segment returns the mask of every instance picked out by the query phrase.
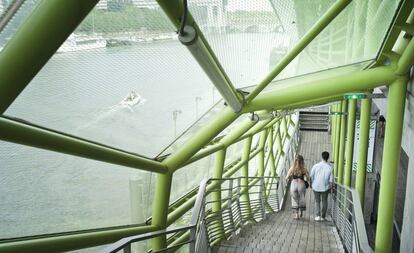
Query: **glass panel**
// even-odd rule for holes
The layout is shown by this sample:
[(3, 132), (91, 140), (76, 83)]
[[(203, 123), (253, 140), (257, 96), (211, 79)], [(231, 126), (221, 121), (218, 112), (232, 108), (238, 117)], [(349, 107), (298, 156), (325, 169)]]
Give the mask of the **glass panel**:
[(153, 195), (153, 178), (152, 173), (145, 172), (100, 162), (5, 142), (0, 142), (0, 159), (1, 163), (0, 172), (0, 238), (8, 238), (106, 227), (141, 223), (151, 214)]
[(259, 162), (258, 157), (258, 155), (256, 155), (256, 156), (251, 159), (250, 158), (249, 165), (249, 169), (248, 167), (249, 173), (247, 174), (251, 177), (257, 176), (257, 170), (258, 160)]
[[(375, 58), (379, 50), (394, 16), (400, 0), (384, 1), (368, 0), (357, 0), (351, 2), (342, 13), (337, 16), (298, 56), (287, 67), (276, 79), (281, 79), (345, 65), (361, 62)], [(297, 9), (297, 12), (303, 12), (308, 10)]]
[(155, 1), (146, 0), (132, 3), (128, 1), (112, 1), (107, 4), (96, 7), (67, 40), (6, 112), (7, 115), (23, 119), (36, 124), (146, 156), (155, 157), (162, 149), (220, 99), (219, 93), (215, 91), (208, 78), (185, 47), (176, 40), (175, 30)]
[(318, 20), (334, 1), (330, 0), (308, 1), (291, 1), (261, 0), (245, 1), (235, 0), (217, 1), (189, 0), (189, 9), (232, 82), (237, 88), (255, 84), (262, 80), (268, 73), (270, 68), (274, 67), (280, 60), (296, 43), (303, 34)]
[[(18, 28), (24, 21), (38, 4), (41, 0), (25, 0), (18, 10), (3, 29), (0, 33), (0, 52), (6, 44), (10, 39), (16, 32)], [(7, 11), (8, 7), (12, 4), (13, 0), (0, 0), (0, 18), (2, 18), (2, 15)]]
[(170, 203), (172, 203), (188, 192), (195, 187), (199, 185), (202, 180), (206, 178), (211, 177), (213, 173), (215, 156), (214, 154), (206, 157), (202, 159), (188, 165), (180, 169), (176, 172), (173, 175), (172, 187), (171, 192), (170, 199)]

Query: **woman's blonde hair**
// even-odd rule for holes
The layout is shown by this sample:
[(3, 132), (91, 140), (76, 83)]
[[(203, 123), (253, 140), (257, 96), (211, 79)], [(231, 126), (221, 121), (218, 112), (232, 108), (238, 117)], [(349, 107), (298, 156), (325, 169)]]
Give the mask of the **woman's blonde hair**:
[(292, 170), (292, 175), (298, 176), (302, 176), (302, 175), (306, 174), (306, 170), (304, 166), (304, 160), (303, 156), (299, 155), (298, 154), (295, 158)]

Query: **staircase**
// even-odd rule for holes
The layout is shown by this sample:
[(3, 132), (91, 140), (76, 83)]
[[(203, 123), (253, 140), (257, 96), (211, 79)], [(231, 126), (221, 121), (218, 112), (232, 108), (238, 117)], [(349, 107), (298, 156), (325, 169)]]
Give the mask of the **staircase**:
[(344, 253), (345, 251), (339, 235), (334, 225), (330, 216), (327, 216), (328, 220), (323, 222), (318, 222), (314, 221), (314, 207), (313, 192), (309, 189), (306, 194), (307, 204), (307, 210), (301, 220), (296, 220), (292, 219), (292, 213), (289, 198), (287, 205), (284, 210), (274, 214), (268, 215), (266, 220), (260, 222), (260, 223), (244, 226), (238, 235), (231, 239), (223, 242), (212, 251), (216, 253), (247, 253), (264, 253), (313, 252), (333, 252)]
[(300, 130), (305, 131), (318, 131), (325, 132), (329, 131), (329, 113), (327, 109), (321, 108), (317, 108), (317, 109), (302, 111), (299, 112), (299, 122)]

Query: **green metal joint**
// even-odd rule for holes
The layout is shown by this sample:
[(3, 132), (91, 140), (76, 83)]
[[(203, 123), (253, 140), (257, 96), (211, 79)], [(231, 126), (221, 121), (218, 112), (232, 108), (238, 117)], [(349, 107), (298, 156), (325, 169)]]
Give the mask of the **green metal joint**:
[(0, 114), (3, 114), (11, 104), (33, 78), (54, 54), (60, 46), (94, 7), (99, 0), (56, 0), (52, 1), (41, 1), (26, 20), (20, 27), (4, 48), (0, 54)]

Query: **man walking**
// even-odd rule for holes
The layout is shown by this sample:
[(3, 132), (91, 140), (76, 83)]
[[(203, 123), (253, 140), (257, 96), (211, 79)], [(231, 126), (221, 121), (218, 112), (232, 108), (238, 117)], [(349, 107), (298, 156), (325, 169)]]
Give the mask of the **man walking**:
[[(316, 214), (315, 221), (324, 221), (326, 216), (327, 208), (328, 203), (327, 202), (328, 195), (333, 183), (333, 170), (331, 166), (328, 162), (329, 156), (328, 152), (324, 151), (322, 154), (322, 161), (318, 163), (313, 166), (310, 175), (311, 183), (315, 198), (316, 204)], [(322, 213), (320, 207), (320, 202), (322, 198)]]

